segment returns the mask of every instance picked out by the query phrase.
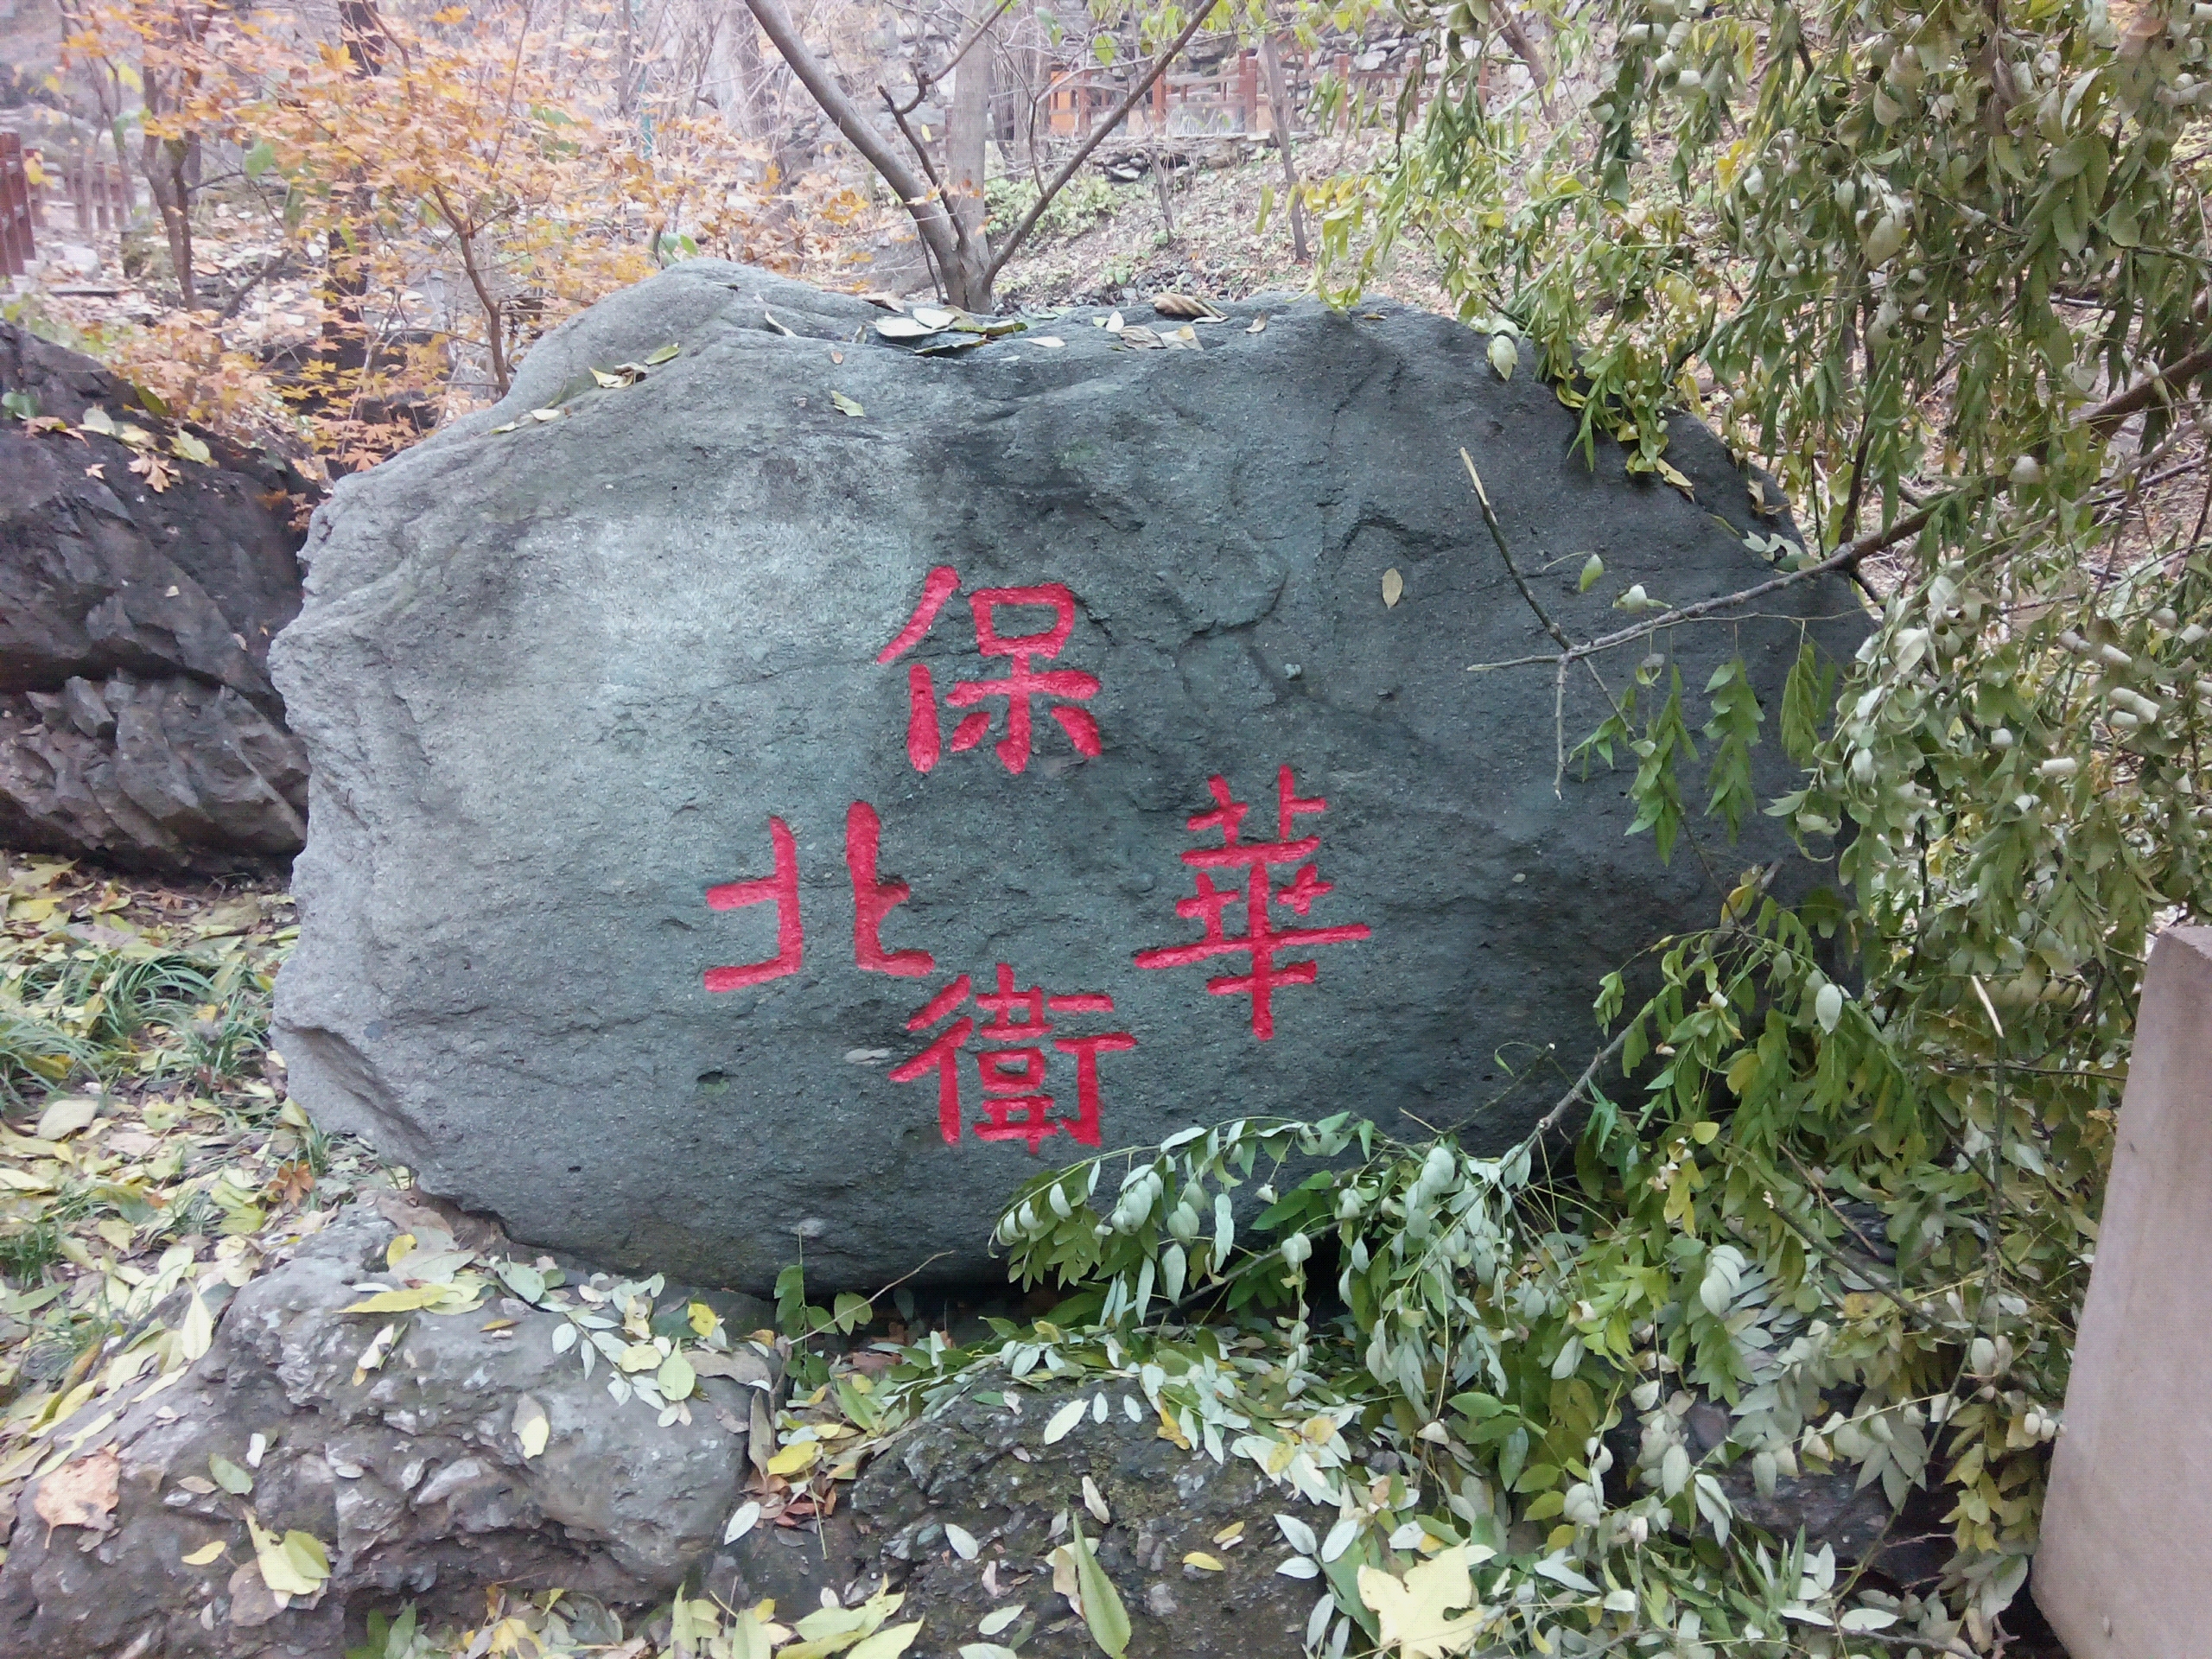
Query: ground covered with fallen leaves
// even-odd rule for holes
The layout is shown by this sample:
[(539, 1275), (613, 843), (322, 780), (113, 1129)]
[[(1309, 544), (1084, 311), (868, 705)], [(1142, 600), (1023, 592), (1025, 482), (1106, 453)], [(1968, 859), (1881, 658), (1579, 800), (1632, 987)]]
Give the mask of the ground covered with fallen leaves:
[[(321, 1135), (284, 1095), (283, 1060), (268, 1047), (275, 974), (296, 933), (290, 897), (273, 880), (167, 886), (91, 870), (61, 858), (7, 857), (5, 922), (0, 928), (0, 1503), (14, 1505), (32, 1481), (37, 1513), (49, 1526), (96, 1525), (117, 1504), (117, 1459), (99, 1449), (126, 1404), (153, 1397), (208, 1350), (222, 1287), (243, 1287), (276, 1251), (324, 1226), (341, 1205), (370, 1189), (408, 1185), (358, 1141)], [(652, 1334), (652, 1296), (662, 1288), (597, 1280), (560, 1293), (560, 1274), (461, 1255), (445, 1262), (396, 1261), (387, 1302), (363, 1313), (474, 1308), (489, 1269), (575, 1312), (579, 1349), (606, 1353), (607, 1372), (653, 1406), (680, 1411), (691, 1370), (671, 1341)], [(637, 1659), (657, 1650), (604, 1611), (570, 1624), (554, 1593), (524, 1601), (493, 1596), (481, 1624), (455, 1630), (420, 1630), (410, 1611), (374, 1619), (365, 1659), (575, 1652), (586, 1643)], [(329, 1570), (326, 1546), (302, 1533), (279, 1538), (254, 1528), (255, 1553), (272, 1587), (309, 1595)], [(249, 1493), (253, 1472), (219, 1460), (197, 1484)]]
[(174, 1378), (207, 1346), (208, 1313), (200, 1287), (244, 1283), (271, 1249), (320, 1226), (331, 1207), (386, 1176), (363, 1149), (327, 1141), (283, 1096), (281, 1064), (268, 1052), (268, 1017), (276, 969), (296, 933), (289, 897), (272, 882), (165, 887), (89, 871), (65, 860), (20, 855), (7, 861), (6, 916), (0, 934), (0, 1503), (92, 1441), (114, 1422), (118, 1395), (149, 1377)]

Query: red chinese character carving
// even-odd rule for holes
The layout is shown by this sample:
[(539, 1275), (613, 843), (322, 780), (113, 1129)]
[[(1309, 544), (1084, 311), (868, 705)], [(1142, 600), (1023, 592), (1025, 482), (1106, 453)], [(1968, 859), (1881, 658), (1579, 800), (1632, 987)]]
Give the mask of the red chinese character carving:
[[(1052, 1048), (1077, 1058), (1077, 1117), (1051, 1116), (1054, 1096), (1043, 1093), (1047, 1062), (1042, 1042), (1055, 1028), (1046, 1014), (1101, 1014), (1113, 1011), (1112, 997), (1100, 994), (1049, 995), (1040, 987), (1015, 990), (1010, 964), (997, 965), (996, 990), (975, 995), (976, 1008), (993, 1018), (979, 1028), (974, 1017), (963, 1015), (922, 1050), (888, 1073), (893, 1081), (912, 1081), (936, 1073), (940, 1132), (947, 1144), (957, 1144), (963, 1124), (958, 1092), (957, 1057), (972, 1038), (989, 1049), (975, 1054), (985, 1117), (973, 1127), (977, 1138), (987, 1141), (1023, 1140), (1033, 1154), (1051, 1135), (1065, 1131), (1081, 1146), (1100, 1145), (1098, 1055), (1136, 1047), (1135, 1037), (1125, 1032), (1052, 1039)], [(921, 1031), (945, 1019), (968, 1000), (973, 988), (969, 976), (962, 974), (908, 1020), (909, 1030)]]
[(891, 910), (911, 898), (911, 887), (904, 881), (879, 882), (876, 876), (880, 830), (880, 817), (869, 803), (856, 801), (849, 809), (846, 833), (846, 855), (855, 902), (855, 958), (861, 969), (904, 976), (922, 976), (935, 970), (934, 957), (925, 950), (909, 949), (887, 952), (880, 941), (880, 928)]
[[(1325, 798), (1295, 796), (1291, 766), (1283, 766), (1278, 776), (1278, 839), (1243, 844), (1238, 838), (1249, 804), (1233, 800), (1224, 777), (1213, 776), (1208, 786), (1217, 806), (1186, 820), (1192, 832), (1221, 831), (1223, 845), (1185, 850), (1180, 859), (1198, 870), (1193, 895), (1176, 900), (1177, 914), (1202, 922), (1205, 936), (1198, 941), (1138, 951), (1134, 961), (1143, 969), (1181, 966), (1236, 952), (1248, 955), (1250, 971), (1211, 978), (1206, 988), (1213, 995), (1248, 995), (1251, 1000), (1251, 1030), (1262, 1041), (1274, 1034), (1271, 994), (1278, 985), (1313, 983), (1319, 967), (1311, 958), (1274, 965), (1278, 953), (1310, 945), (1367, 939), (1371, 931), (1365, 924), (1275, 929), (1270, 903), (1283, 905), (1303, 918), (1316, 900), (1332, 890), (1311, 861), (1319, 846), (1319, 836), (1293, 838), (1294, 819), (1325, 810)], [(1245, 871), (1244, 889), (1214, 887), (1210, 869), (1240, 868)], [(1245, 912), (1245, 931), (1234, 935), (1224, 931), (1224, 912), (1242, 899)], [(1278, 891), (1272, 885), (1271, 866), (1302, 863), (1290, 881)]]
[(803, 960), (803, 931), (798, 906), (797, 856), (793, 836), (783, 819), (771, 816), (769, 822), (774, 859), (774, 874), (767, 877), (709, 887), (706, 892), (707, 905), (714, 910), (731, 910), (772, 901), (777, 905), (779, 952), (774, 958), (747, 964), (709, 968), (702, 976), (708, 992), (726, 992), (798, 972)]
[[(1009, 773), (1023, 772), (1032, 754), (1034, 699), (1065, 699), (1047, 709), (1080, 755), (1094, 759), (1102, 750), (1099, 726), (1089, 710), (1065, 704), (1089, 700), (1100, 690), (1100, 682), (1089, 673), (1070, 669), (1038, 670), (1033, 662), (1055, 659), (1072, 632), (1075, 598), (1065, 584), (1049, 583), (1025, 587), (978, 589), (969, 595), (978, 650), (982, 656), (1009, 658), (1008, 674), (998, 678), (957, 682), (944, 700), (954, 709), (971, 708), (954, 729), (950, 746), (956, 753), (979, 747), (992, 729), (993, 714), (976, 705), (995, 698), (1006, 698), (1006, 734), (993, 747)], [(907, 747), (911, 763), (922, 773), (931, 771), (940, 758), (940, 724), (933, 677), (925, 664), (910, 664)], [(938, 566), (928, 574), (921, 600), (902, 629), (877, 657), (886, 665), (920, 643), (959, 582), (953, 566)], [(995, 613), (1000, 607), (1049, 607), (1055, 612), (1052, 625), (1039, 633), (1001, 634)]]

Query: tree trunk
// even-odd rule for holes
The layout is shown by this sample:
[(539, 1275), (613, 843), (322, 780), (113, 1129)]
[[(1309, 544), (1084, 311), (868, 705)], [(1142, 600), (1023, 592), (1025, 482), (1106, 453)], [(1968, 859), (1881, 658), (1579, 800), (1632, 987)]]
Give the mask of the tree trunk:
[(760, 51), (761, 33), (757, 21), (747, 10), (734, 12), (726, 35), (729, 61), (726, 73), (731, 103), (724, 110), (742, 134), (769, 150), (773, 174), (770, 181), (772, 211), (788, 225), (798, 217), (789, 194), (805, 168), (809, 153), (795, 135), (793, 124), (779, 118), (780, 101), (772, 85), (772, 74)]
[(618, 112), (625, 123), (628, 123), (633, 113), (633, 78), (636, 69), (633, 34), (632, 0), (619, 0), (620, 24), (617, 35), (617, 66), (616, 87)]
[(475, 232), (465, 227), (441, 194), (435, 200), (454, 233), (466, 276), (478, 301), (486, 324), (486, 344), (496, 395), (503, 399), (510, 389), (511, 377), (504, 336), (506, 318), (502, 305), (491, 291), (475, 258)]
[[(986, 226), (985, 188), (996, 41), (995, 23), (975, 39), (955, 67), (946, 138), (945, 192), (958, 242), (954, 270), (946, 273), (950, 302), (971, 311), (991, 310), (991, 262)], [(994, 0), (974, 0), (963, 38), (998, 9)]]
[[(198, 309), (194, 270), (190, 216), (191, 192), (186, 168), (188, 148), (184, 141), (162, 139), (149, 132), (143, 142), (143, 167), (155, 204), (161, 218), (183, 310)], [(142, 73), (145, 107), (149, 116), (162, 116), (167, 100), (159, 75), (149, 65)]]
[(1266, 75), (1271, 120), (1286, 181), (1295, 256), (1301, 264), (1310, 261), (1299, 186), (1299, 177), (1291, 150), (1292, 118), (1285, 73), (1272, 35), (1262, 35), (1260, 50), (1261, 60)]
[[(371, 407), (364, 394), (374, 355), (365, 304), (368, 290), (366, 250), (351, 244), (339, 230), (332, 230), (325, 238), (322, 293), (327, 307), (314, 361), (321, 396), (351, 419), (372, 424), (379, 410)], [(340, 29), (349, 74), (363, 79), (377, 75), (391, 44), (372, 0), (340, 0)], [(370, 191), (359, 182), (358, 168), (346, 191), (354, 224), (366, 226), (373, 206)]]
[(157, 167), (161, 188), (157, 199), (183, 309), (190, 311), (199, 308), (194, 261), (194, 257), (191, 211), (191, 191), (187, 180), (187, 147), (178, 141), (162, 141)]
[(1154, 181), (1156, 196), (1161, 217), (1164, 233), (1172, 241), (1176, 234), (1173, 214), (1167, 161), (1160, 130), (1156, 128), (1148, 138), (1147, 149), (1149, 167)]

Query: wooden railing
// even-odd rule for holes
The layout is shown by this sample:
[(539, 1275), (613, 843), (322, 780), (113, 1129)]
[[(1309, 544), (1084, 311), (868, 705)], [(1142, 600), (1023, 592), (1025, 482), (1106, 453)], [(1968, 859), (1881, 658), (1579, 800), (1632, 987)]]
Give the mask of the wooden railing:
[(127, 226), (136, 206), (131, 176), (121, 162), (104, 161), (88, 152), (79, 152), (62, 163), (61, 178), (69, 200), (73, 204), (77, 230), (82, 235), (119, 231)]
[[(1256, 49), (1233, 51), (1209, 67), (1171, 72), (1154, 83), (1151, 97), (1130, 113), (1128, 130), (1135, 137), (1271, 134), (1274, 124)], [(1116, 70), (1071, 66), (1057, 73), (1040, 109), (1039, 137), (1086, 135), (1125, 95), (1124, 76)], [(1304, 110), (1323, 73), (1331, 72), (1357, 92), (1395, 94), (1401, 75), (1396, 67), (1372, 73), (1357, 69), (1351, 52), (1328, 49), (1309, 53), (1288, 39), (1276, 41), (1292, 110)]]

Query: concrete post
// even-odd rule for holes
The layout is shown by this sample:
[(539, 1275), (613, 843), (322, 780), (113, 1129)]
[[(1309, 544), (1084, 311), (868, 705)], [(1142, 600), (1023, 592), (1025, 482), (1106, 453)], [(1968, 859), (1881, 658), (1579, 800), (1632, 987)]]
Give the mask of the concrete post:
[(2082, 1318), (2032, 1580), (2034, 1599), (2075, 1659), (2149, 1659), (2212, 1645), (2212, 1417), (2208, 1419), (2204, 1381), (2212, 1372), (2212, 928), (2172, 928), (2158, 938), (2149, 959), (2094, 1264)]

